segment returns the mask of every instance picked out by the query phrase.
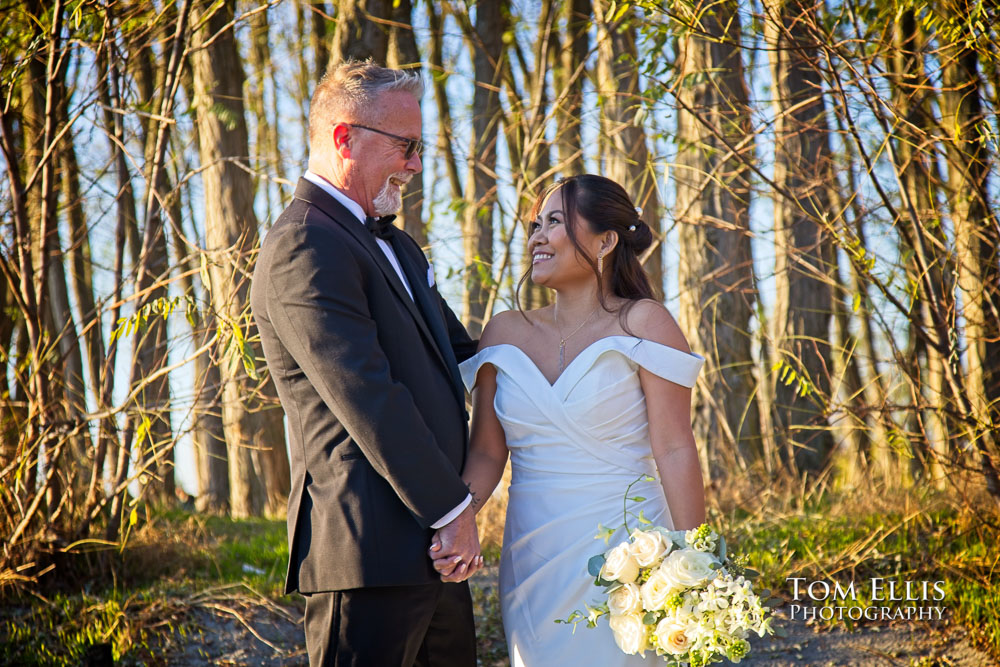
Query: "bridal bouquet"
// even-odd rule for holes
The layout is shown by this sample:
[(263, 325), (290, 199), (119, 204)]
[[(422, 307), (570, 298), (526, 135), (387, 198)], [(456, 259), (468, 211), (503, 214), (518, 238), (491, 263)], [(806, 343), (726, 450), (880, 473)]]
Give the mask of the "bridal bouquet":
[(693, 667), (729, 660), (738, 663), (750, 650), (749, 637), (752, 632), (761, 637), (772, 632), (770, 610), (746, 577), (756, 573), (738, 568), (727, 558), (725, 540), (705, 523), (695, 530), (673, 531), (653, 526), (635, 529), (627, 540), (590, 560), (589, 570), (597, 586), (605, 587), (606, 600), (593, 607), (588, 605), (586, 615), (578, 611), (562, 622), (577, 623), (585, 619), (589, 627), (596, 627), (597, 619), (606, 614), (617, 645), (625, 654), (642, 654), (651, 649), (671, 665), (689, 664)]

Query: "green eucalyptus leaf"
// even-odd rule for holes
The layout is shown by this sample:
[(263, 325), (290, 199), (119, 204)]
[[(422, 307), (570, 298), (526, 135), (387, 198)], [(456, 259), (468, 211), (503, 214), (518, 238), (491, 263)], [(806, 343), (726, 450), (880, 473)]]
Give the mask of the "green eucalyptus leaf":
[(605, 563), (605, 559), (604, 555), (600, 554), (590, 558), (588, 562), (588, 573), (592, 576), (599, 577), (602, 569)]

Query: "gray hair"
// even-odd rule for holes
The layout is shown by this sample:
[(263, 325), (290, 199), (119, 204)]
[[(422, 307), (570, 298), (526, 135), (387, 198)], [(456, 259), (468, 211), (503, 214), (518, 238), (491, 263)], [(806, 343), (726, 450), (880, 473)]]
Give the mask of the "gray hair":
[(396, 91), (409, 92), (419, 101), (423, 95), (424, 86), (419, 73), (381, 67), (369, 59), (365, 61), (347, 60), (328, 70), (315, 89), (310, 105), (309, 118), (309, 137), (311, 144), (319, 133), (327, 132), (335, 122), (378, 122), (382, 110), (377, 103), (380, 96), (386, 93)]

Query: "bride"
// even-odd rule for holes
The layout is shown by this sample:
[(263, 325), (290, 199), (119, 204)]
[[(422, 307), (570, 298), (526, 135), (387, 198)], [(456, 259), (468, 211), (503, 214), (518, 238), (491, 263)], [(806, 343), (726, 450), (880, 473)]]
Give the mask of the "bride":
[[(510, 455), (512, 472), (500, 570), (501, 607), (512, 666), (644, 665), (641, 658), (620, 653), (605, 622), (595, 630), (554, 623), (599, 597), (586, 568), (589, 557), (609, 547), (594, 539), (599, 527), (623, 525), (626, 487), (644, 475), (656, 479), (633, 485), (628, 506), (630, 528), (637, 526), (639, 512), (654, 524), (675, 529), (694, 528), (704, 520), (704, 489), (690, 418), (690, 390), (704, 361), (692, 353), (671, 314), (656, 300), (637, 257), (651, 244), (652, 235), (621, 185), (601, 176), (581, 174), (555, 183), (534, 204), (528, 249), (532, 256), (531, 280), (555, 291), (554, 304), (530, 312), (510, 311), (494, 316), (483, 333), (478, 353), (459, 367), (473, 397), (471, 449), (463, 475), (479, 508), (493, 492)], [(445, 575), (454, 564), (442, 558), (434, 564)], [(610, 539), (613, 546), (627, 537), (621, 529)]]

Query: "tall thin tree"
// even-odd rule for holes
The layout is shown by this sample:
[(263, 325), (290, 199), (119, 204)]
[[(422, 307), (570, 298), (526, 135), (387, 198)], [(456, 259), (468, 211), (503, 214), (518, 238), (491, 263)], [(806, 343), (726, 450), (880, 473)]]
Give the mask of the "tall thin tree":
[(654, 243), (644, 258), (644, 265), (657, 296), (663, 297), (663, 261), (661, 207), (655, 170), (650, 155), (645, 128), (640, 121), (644, 115), (636, 39), (637, 20), (634, 8), (605, 0), (594, 2), (598, 49), (597, 72), (598, 91), (601, 101), (601, 143), (605, 174), (622, 185), (641, 209), (641, 219), (653, 231)]
[(794, 377), (796, 381), (778, 382), (775, 391), (775, 422), (780, 431), (786, 463), (797, 473), (818, 473), (827, 465), (835, 444), (827, 422), (826, 397), (830, 397), (830, 347), (832, 243), (825, 223), (829, 210), (825, 187), (830, 175), (830, 140), (815, 40), (807, 27), (817, 25), (816, 5), (810, 0), (765, 0), (764, 27), (770, 55), (775, 119), (774, 181), (778, 188), (774, 205), (776, 249), (776, 300), (773, 320), (776, 362), (780, 364), (784, 379)]
[[(230, 470), (230, 510), (234, 516), (258, 515), (266, 510), (273, 513), (281, 512), (290, 481), (281, 412), (270, 381), (258, 385), (248, 374), (254, 371), (248, 350), (254, 349), (255, 328), (248, 319), (248, 283), (250, 255), (258, 242), (257, 221), (253, 208), (251, 175), (236, 162), (248, 160), (248, 140), (243, 97), (244, 72), (231, 24), (235, 11), (235, 0), (220, 3), (202, 2), (198, 3), (193, 62), (198, 132), (204, 189), (204, 217), (207, 250), (210, 254), (211, 300), (231, 352), (222, 363), (222, 410)], [(239, 360), (241, 347), (246, 363)]]
[[(680, 301), (679, 322), (694, 349), (708, 360), (693, 397), (696, 440), (703, 445), (703, 465), (713, 478), (721, 477), (724, 469), (736, 470), (761, 457), (760, 424), (753, 365), (750, 324), (756, 298), (749, 225), (750, 169), (754, 147), (747, 85), (745, 81), (740, 44), (741, 27), (737, 1), (727, 0), (708, 12), (693, 11), (697, 23), (682, 30), (678, 43), (679, 106), (677, 128), (678, 156), (673, 175), (676, 185), (675, 218), (679, 225), (680, 259), (679, 268)], [(739, 153), (728, 150), (735, 145)]]

